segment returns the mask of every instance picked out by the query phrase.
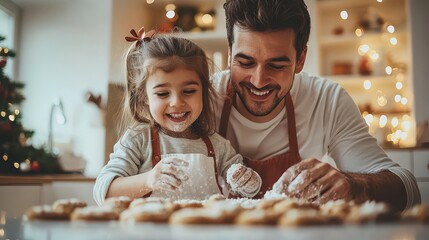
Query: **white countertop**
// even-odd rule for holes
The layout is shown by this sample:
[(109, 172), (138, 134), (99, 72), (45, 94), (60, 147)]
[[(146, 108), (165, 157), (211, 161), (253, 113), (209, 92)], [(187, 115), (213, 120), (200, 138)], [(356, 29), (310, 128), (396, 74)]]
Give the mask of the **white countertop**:
[(228, 225), (176, 225), (145, 223), (122, 223), (117, 221), (105, 222), (79, 222), (57, 221), (37, 221), (29, 222), (18, 219), (6, 219), (6, 224), (0, 223), (0, 239), (59, 239), (63, 240), (72, 239), (187, 239), (201, 239), (206, 240), (217, 239), (262, 239), (266, 240), (279, 239), (292, 239), (331, 240), (340, 239), (355, 240), (370, 239), (385, 240), (389, 239), (402, 240), (411, 240), (428, 239), (429, 235), (429, 225), (418, 224), (396, 223), (357, 225), (344, 225), (322, 226), (291, 228), (282, 228), (274, 226), (255, 226), (247, 227)]

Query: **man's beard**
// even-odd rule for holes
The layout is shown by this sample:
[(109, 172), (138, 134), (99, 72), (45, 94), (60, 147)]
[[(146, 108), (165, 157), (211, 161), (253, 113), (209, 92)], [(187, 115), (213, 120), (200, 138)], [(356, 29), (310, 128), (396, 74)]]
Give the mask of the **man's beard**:
[[(269, 115), (283, 100), (285, 96), (279, 97), (276, 94), (271, 105), (267, 107), (261, 106), (266, 103), (264, 102), (258, 102), (250, 101), (248, 102), (245, 95), (242, 91), (247, 91), (247, 86), (243, 86), (247, 84), (241, 84), (241, 86), (239, 86), (235, 83), (233, 83), (233, 86), (237, 94), (241, 100), (244, 106), (248, 112), (255, 116), (261, 117)], [(250, 106), (249, 102), (252, 102), (254, 106)], [(275, 88), (271, 90), (274, 91), (278, 88)]]

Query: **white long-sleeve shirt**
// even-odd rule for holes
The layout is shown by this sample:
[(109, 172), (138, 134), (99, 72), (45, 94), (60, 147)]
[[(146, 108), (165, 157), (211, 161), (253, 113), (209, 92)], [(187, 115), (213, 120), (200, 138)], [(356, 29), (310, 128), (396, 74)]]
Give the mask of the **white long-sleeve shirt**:
[[(368, 127), (361, 115), (356, 105), (346, 91), (338, 84), (330, 80), (304, 73), (295, 74), (295, 80), (290, 91), (294, 106), (299, 152), (303, 159), (312, 158), (321, 159), (326, 154), (334, 160), (336, 165), (341, 171), (359, 173), (375, 173), (386, 169), (400, 177), (404, 184), (407, 194), (407, 208), (421, 201), (416, 180), (412, 173), (393, 162), (377, 144), (376, 139), (368, 133)], [(254, 123), (243, 116), (232, 106), (226, 138), (230, 140), (237, 152), (246, 157), (253, 159), (264, 159), (284, 153), (289, 150), (289, 146), (286, 111), (284, 109), (273, 119), (265, 123)], [(215, 87), (222, 96), (226, 96), (227, 83), (229, 79), (229, 71), (224, 71), (215, 75), (212, 80)], [(224, 102), (224, 97), (217, 99), (216, 114), (219, 122)]]

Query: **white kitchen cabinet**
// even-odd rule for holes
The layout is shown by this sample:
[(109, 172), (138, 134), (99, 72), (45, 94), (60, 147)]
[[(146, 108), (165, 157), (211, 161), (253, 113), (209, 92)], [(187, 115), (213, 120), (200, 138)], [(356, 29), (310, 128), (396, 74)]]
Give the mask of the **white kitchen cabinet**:
[(13, 218), (22, 216), (25, 212), (30, 206), (40, 205), (43, 203), (42, 198), (43, 200), (42, 191), (43, 185), (30, 185), (24, 186), (18, 185), (13, 185), (9, 186), (0, 186), (0, 211), (5, 212), (6, 215)]
[(418, 181), (418, 185), (421, 195), (421, 202), (427, 204), (429, 204), (429, 181)]
[(59, 199), (77, 198), (83, 201), (87, 202), (88, 205), (96, 205), (96, 204), (93, 198), (93, 192), (94, 182), (76, 182), (60, 181), (56, 181), (49, 184), (49, 187), (45, 188), (43, 194), (45, 203), (50, 204)]
[(413, 151), (414, 173), (417, 179), (419, 188), (421, 193), (422, 203), (424, 203), (428, 204), (429, 202), (429, 150), (425, 150), (421, 149), (419, 150), (415, 150)]
[(414, 175), (418, 178), (427, 178), (427, 181), (429, 181), (429, 150), (415, 150), (413, 151), (414, 169)]
[(89, 205), (97, 205), (93, 199), (92, 189), (95, 183), (94, 179), (81, 176), (30, 176), (0, 176), (0, 207), (1, 215), (5, 214), (9, 217), (15, 218), (20, 217), (30, 208), (33, 206), (46, 204), (50, 205), (55, 201), (59, 199), (77, 198), (84, 201)]
[(408, 149), (390, 149), (386, 150), (386, 154), (395, 162), (401, 166), (409, 170), (413, 173), (416, 178), (421, 195), (422, 199), (422, 203), (429, 204), (429, 149), (418, 149), (410, 148)]

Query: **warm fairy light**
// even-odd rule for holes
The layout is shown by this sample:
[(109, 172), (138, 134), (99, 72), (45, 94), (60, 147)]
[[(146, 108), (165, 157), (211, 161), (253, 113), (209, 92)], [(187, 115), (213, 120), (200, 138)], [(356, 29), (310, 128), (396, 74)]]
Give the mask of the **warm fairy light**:
[(388, 120), (386, 115), (381, 115), (379, 121), (379, 126), (382, 128), (386, 126)]
[(15, 115), (9, 115), (9, 120), (13, 122), (15, 119)]
[(403, 84), (400, 82), (396, 82), (396, 84), (395, 85), (398, 90), (402, 89), (403, 88)]
[(392, 70), (393, 72), (392, 67), (388, 66), (385, 68), (385, 72), (389, 75), (392, 74)]
[(390, 39), (390, 43), (393, 45), (397, 45), (398, 41), (397, 38), (393, 37), (391, 38)]
[(363, 84), (364, 89), (369, 90), (372, 86), (372, 84), (370, 80), (365, 80)]
[(369, 54), (371, 59), (374, 61), (377, 61), (379, 58), (379, 54), (374, 50), (372, 50)]
[(207, 25), (209, 25), (213, 23), (213, 17), (209, 14), (204, 14), (202, 17), (202, 22)]
[(172, 11), (169, 11), (166, 13), (166, 17), (170, 19), (174, 18), (175, 16), (175, 12), (171, 10)]
[(165, 7), (165, 9), (168, 13), (168, 11), (172, 11), (176, 10), (176, 5), (174, 4), (167, 4)]
[(5, 111), (1, 111), (0, 114), (3, 118), (4, 117), (6, 116), (6, 112)]
[(348, 12), (344, 10), (340, 12), (340, 17), (344, 20), (348, 19)]
[(15, 112), (14, 110), (15, 115), (19, 115), (20, 114), (20, 110), (19, 109), (15, 109)]
[(3, 51), (6, 55), (7, 54), (9, 50), (8, 48), (4, 48)]
[(8, 155), (4, 154), (2, 158), (5, 162), (6, 161), (8, 160)]
[(363, 34), (363, 33), (362, 29), (358, 28), (355, 30), (355, 34), (357, 37), (361, 37)]
[(411, 126), (411, 121), (403, 121), (401, 124), (403, 130), (408, 132), (409, 130), (410, 132)]
[(362, 56), (365, 55), (370, 49), (369, 45), (365, 44), (361, 45), (360, 45), (358, 49), (359, 56), (360, 55)]
[(408, 101), (406, 97), (402, 97), (401, 100), (401, 104), (405, 105), (409, 102)]
[(30, 164), (30, 159), (26, 159), (25, 162), (26, 164)]
[(391, 121), (391, 125), (394, 127), (397, 127), (399, 123), (399, 121), (397, 117), (393, 117)]
[(0, 229), (0, 237), (4, 237), (5, 233), (4, 229)]
[(369, 114), (364, 117), (364, 118), (368, 126), (370, 126), (374, 119), (373, 115), (371, 114)]
[(398, 130), (395, 131), (392, 136), (392, 140), (396, 140), (396, 144), (399, 143), (400, 140), (405, 140), (407, 137), (407, 133), (403, 131), (398, 129)]
[(18, 169), (19, 167), (19, 163), (16, 162), (12, 165), (14, 165), (14, 167)]
[(384, 1), (382, 0), (377, 0), (378, 3), (382, 3)]
[(388, 25), (387, 27), (387, 31), (390, 33), (394, 33), (395, 31), (395, 27), (392, 25)]
[(151, 4), (154, 3), (154, 0), (146, 0), (147, 4)]
[(401, 101), (402, 97), (401, 95), (397, 94), (396, 94), (394, 98), (394, 101), (398, 103)]

